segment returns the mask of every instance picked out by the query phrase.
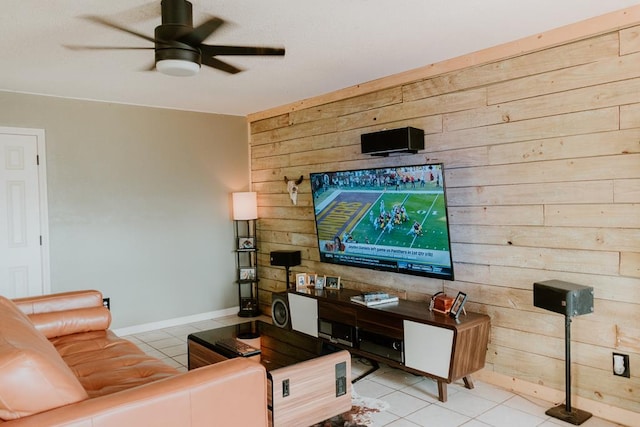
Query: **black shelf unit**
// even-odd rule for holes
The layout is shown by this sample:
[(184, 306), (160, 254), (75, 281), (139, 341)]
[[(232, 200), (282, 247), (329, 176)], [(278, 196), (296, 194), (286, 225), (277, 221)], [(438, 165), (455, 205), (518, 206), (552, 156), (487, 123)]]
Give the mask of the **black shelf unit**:
[(235, 224), (235, 234), (237, 278), (236, 282), (238, 287), (239, 309), (238, 315), (242, 317), (255, 317), (260, 315), (258, 295), (257, 247), (256, 234), (256, 220), (251, 219), (247, 220), (234, 220)]

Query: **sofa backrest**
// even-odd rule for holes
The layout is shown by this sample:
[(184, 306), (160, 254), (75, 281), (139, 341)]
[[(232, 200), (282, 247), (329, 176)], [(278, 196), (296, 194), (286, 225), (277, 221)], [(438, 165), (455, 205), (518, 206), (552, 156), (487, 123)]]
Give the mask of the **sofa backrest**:
[(29, 319), (10, 299), (0, 296), (0, 419), (9, 420), (27, 416), (61, 406), (87, 399), (88, 395), (78, 380), (46, 337), (38, 331)]

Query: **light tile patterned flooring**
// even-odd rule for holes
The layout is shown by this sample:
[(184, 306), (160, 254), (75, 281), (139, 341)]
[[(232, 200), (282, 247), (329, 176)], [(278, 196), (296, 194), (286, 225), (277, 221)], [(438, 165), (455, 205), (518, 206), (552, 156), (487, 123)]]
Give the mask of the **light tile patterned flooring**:
[[(353, 389), (359, 395), (382, 400), (391, 406), (386, 410), (372, 415), (372, 426), (405, 427), (430, 426), (437, 427), (462, 426), (469, 427), (523, 427), (534, 426), (551, 427), (572, 425), (545, 415), (545, 411), (551, 407), (552, 403), (516, 394), (480, 381), (474, 381), (475, 387), (472, 391), (464, 388), (461, 382), (448, 386), (448, 401), (444, 403), (437, 401), (437, 385), (435, 381), (381, 365), (380, 369), (370, 374), (354, 384)], [(245, 318), (234, 316), (225, 317), (126, 336), (148, 354), (158, 358), (182, 371), (187, 371), (187, 336), (191, 333), (254, 320), (272, 321), (269, 317)], [(611, 427), (619, 425), (597, 418), (592, 418), (581, 425), (585, 427)], [(352, 376), (356, 377), (369, 368), (361, 359), (353, 358)]]

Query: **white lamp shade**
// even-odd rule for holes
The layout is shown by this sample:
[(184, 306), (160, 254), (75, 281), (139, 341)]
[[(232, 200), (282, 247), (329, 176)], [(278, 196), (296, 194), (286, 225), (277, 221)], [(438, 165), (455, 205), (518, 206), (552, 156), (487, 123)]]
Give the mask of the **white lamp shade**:
[(257, 219), (257, 192), (237, 192), (232, 194), (233, 212), (233, 220), (246, 220)]

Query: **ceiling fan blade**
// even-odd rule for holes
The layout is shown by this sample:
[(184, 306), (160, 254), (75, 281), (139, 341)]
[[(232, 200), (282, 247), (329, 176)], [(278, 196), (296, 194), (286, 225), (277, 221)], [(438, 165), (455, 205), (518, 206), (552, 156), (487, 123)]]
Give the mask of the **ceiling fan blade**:
[(159, 18), (161, 17), (161, 4), (157, 1), (151, 1), (151, 2), (143, 4), (139, 6), (135, 6), (114, 14), (109, 16), (116, 21), (127, 24), (134, 24)]
[(96, 16), (89, 15), (83, 17), (83, 18), (99, 24), (128, 33), (154, 43), (157, 41), (152, 37), (145, 35), (134, 30), (128, 29), (106, 19)]
[(62, 45), (66, 48), (72, 50), (153, 50), (155, 47), (128, 47), (106, 46), (102, 46), (80, 45)]
[(243, 70), (232, 65), (212, 57), (206, 57), (202, 56), (202, 65), (206, 65), (225, 72), (232, 74), (237, 74)]
[(284, 56), (284, 48), (276, 47), (246, 46), (220, 46), (201, 44), (199, 47), (203, 56), (233, 55), (273, 55)]
[(239, 46), (206, 45), (202, 43), (199, 47), (203, 55), (203, 56), (234, 55), (268, 55), (285, 56), (285, 48), (263, 47)]
[(212, 17), (202, 24), (197, 27), (195, 27), (193, 31), (186, 35), (178, 38), (178, 41), (185, 43), (192, 46), (196, 46), (200, 44), (221, 26), (226, 22), (221, 19), (216, 17)]

